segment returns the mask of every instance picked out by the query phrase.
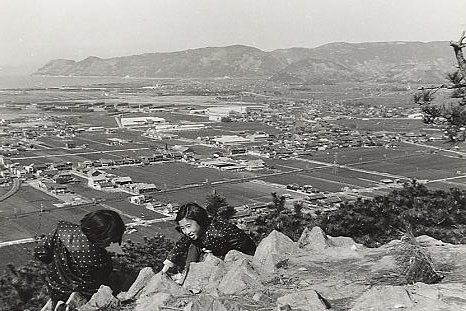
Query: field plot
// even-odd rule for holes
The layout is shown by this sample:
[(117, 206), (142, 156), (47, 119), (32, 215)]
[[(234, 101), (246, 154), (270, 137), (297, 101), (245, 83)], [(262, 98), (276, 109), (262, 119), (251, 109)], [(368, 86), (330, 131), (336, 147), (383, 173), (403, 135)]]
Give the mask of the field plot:
[(265, 163), (269, 166), (273, 166), (278, 169), (282, 171), (288, 171), (296, 169), (312, 170), (316, 170), (327, 167), (326, 165), (304, 161), (297, 159), (290, 159), (286, 160), (280, 159), (263, 159)]
[(136, 205), (131, 203), (127, 200), (109, 200), (102, 203), (105, 208), (108, 208), (108, 206), (121, 212), (125, 214), (129, 215), (148, 220), (151, 219), (156, 219), (166, 217), (161, 214), (147, 209), (142, 205)]
[(106, 128), (114, 128), (118, 126), (113, 116), (106, 113), (92, 112), (94, 113), (80, 113), (79, 118), (69, 118), (69, 119), (65, 117), (64, 119), (73, 124), (77, 124), (81, 126), (102, 126)]
[(40, 211), (42, 205), (44, 209), (55, 208), (54, 203), (59, 203), (59, 200), (40, 191), (32, 187), (23, 184), (17, 193), (5, 200), (0, 203), (0, 217), (12, 216), (16, 214), (27, 213), (29, 212)]
[(142, 242), (144, 237), (151, 237), (156, 236), (161, 234), (173, 241), (175, 241), (180, 237), (180, 233), (175, 229), (175, 222), (171, 221), (165, 221), (167, 222), (162, 222), (150, 224), (146, 226), (137, 226), (136, 228), (137, 232), (130, 234), (124, 234), (123, 238), (123, 242), (130, 240), (134, 242)]
[(403, 144), (398, 149), (387, 149), (383, 147), (355, 148), (344, 148), (329, 152), (317, 152), (311, 156), (304, 156), (302, 157), (311, 160), (323, 161), (329, 163), (333, 163), (335, 159), (335, 153), (337, 154), (336, 159), (338, 164), (347, 165), (369, 162), (376, 162), (380, 163), (392, 159), (409, 157), (413, 154), (420, 153), (425, 153), (426, 147)]
[(436, 154), (425, 153), (408, 156), (404, 158), (392, 159), (383, 162), (375, 163), (377, 162), (358, 165), (355, 165), (355, 167), (372, 170), (385, 172), (405, 176), (409, 178), (424, 179), (437, 179), (457, 176), (457, 171), (466, 172), (466, 160), (464, 159), (446, 157)]
[[(177, 123), (181, 121), (188, 121), (192, 122), (209, 123), (208, 116), (203, 115), (199, 115), (184, 113), (162, 112), (155, 112), (157, 113), (149, 114), (145, 114), (145, 116), (152, 116), (157, 117), (164, 118), (166, 122), (173, 123)], [(132, 117), (134, 115), (128, 115), (128, 117)]]
[(53, 229), (58, 221), (63, 220), (78, 223), (83, 216), (90, 211), (98, 209), (98, 207), (89, 205), (84, 207), (73, 207), (57, 209), (50, 211), (46, 211), (42, 213), (35, 213), (16, 217), (0, 218), (0, 235), (1, 241), (8, 241), (25, 238), (32, 238), (34, 235), (47, 233)]
[(259, 183), (251, 182), (247, 182), (243, 183), (224, 184), (213, 186), (207, 186), (203, 187), (178, 190), (176, 192), (158, 193), (154, 194), (154, 198), (159, 201), (166, 202), (183, 204), (189, 202), (196, 202), (199, 204), (204, 205), (206, 200), (206, 196), (212, 193), (213, 189), (215, 189), (217, 193), (225, 197), (227, 201), (230, 205), (237, 206), (259, 202), (267, 202), (271, 200), (271, 192), (276, 191), (281, 188), (273, 187)]
[(210, 182), (234, 178), (240, 178), (244, 176), (242, 173), (226, 172), (209, 168), (200, 168), (185, 163), (177, 162), (166, 162), (140, 167), (120, 167), (115, 173), (121, 176), (130, 176), (134, 181), (143, 182), (154, 183), (158, 188), (162, 189), (182, 186), (183, 185), (198, 183), (204, 183), (206, 179)]
[(296, 183), (300, 185), (312, 185), (316, 189), (322, 191), (335, 192), (339, 192), (343, 187), (358, 188), (365, 187), (369, 187), (374, 185), (373, 183), (362, 180), (349, 178), (344, 178), (343, 176), (333, 175), (330, 173), (318, 173), (320, 174), (312, 173), (295, 173), (279, 176), (275, 176), (264, 178), (263, 180), (283, 185)]
[(342, 119), (331, 122), (337, 124), (342, 125), (359, 130), (377, 131), (402, 132), (409, 132), (418, 131), (422, 129), (426, 125), (421, 121), (423, 120), (405, 119), (388, 118), (386, 119), (359, 119)]

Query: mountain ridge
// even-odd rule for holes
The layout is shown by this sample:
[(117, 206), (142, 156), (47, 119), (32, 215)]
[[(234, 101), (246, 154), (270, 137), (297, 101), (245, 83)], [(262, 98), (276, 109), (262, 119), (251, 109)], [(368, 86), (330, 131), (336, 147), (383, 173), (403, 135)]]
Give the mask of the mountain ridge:
[(278, 49), (267, 52), (251, 46), (237, 44), (223, 47), (206, 47), (173, 52), (157, 52), (103, 59), (96, 56), (90, 56), (80, 61), (60, 59), (52, 60), (36, 71), (33, 75), (66, 76), (103, 76), (153, 78), (252, 78), (269, 79), (274, 82), (285, 83), (319, 84), (326, 83), (375, 81), (380, 82), (410, 82), (433, 83), (443, 82), (447, 73), (453, 71), (456, 63), (453, 52), (447, 41), (417, 42), (395, 41), (391, 42), (376, 42), (356, 43), (338, 42), (330, 43), (313, 48), (294, 47), (286, 49)]

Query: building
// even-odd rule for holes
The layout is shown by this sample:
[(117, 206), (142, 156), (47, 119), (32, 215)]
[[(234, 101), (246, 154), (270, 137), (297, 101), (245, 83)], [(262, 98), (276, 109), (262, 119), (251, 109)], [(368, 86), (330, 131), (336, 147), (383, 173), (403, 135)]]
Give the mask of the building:
[(228, 106), (224, 106), (210, 107), (205, 110), (206, 115), (208, 115), (210, 121), (222, 121), (222, 119), (228, 118), (233, 115), (242, 114), (246, 114), (247, 110), (247, 106), (239, 105), (226, 105)]
[(157, 117), (143, 116), (141, 117), (122, 117), (120, 120), (122, 127), (131, 127), (146, 126), (150, 126), (156, 124), (160, 124), (165, 123), (165, 119), (163, 118)]
[(158, 190), (156, 186), (154, 184), (150, 183), (132, 183), (134, 184), (129, 184), (127, 185), (130, 191), (136, 194), (143, 194), (148, 193), (155, 192)]
[(112, 179), (111, 180), (112, 184), (113, 184), (118, 187), (127, 185), (132, 183), (132, 181), (131, 177), (127, 176), (128, 177), (116, 177)]
[(222, 135), (224, 136), (214, 138), (212, 141), (216, 144), (222, 146), (227, 146), (236, 145), (244, 143), (249, 143), (250, 141), (249, 139), (236, 135)]
[(144, 195), (136, 195), (138, 196), (133, 196), (129, 197), (129, 201), (134, 204), (142, 204), (146, 202), (146, 199)]

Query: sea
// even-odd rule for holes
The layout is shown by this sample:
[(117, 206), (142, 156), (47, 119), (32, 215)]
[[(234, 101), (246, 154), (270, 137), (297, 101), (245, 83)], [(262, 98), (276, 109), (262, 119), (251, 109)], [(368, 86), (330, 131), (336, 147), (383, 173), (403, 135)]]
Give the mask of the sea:
[(0, 76), (0, 90), (11, 89), (20, 89), (45, 88), (71, 86), (86, 86), (95, 84), (110, 83), (123, 83), (138, 80), (145, 80), (140, 78), (136, 79), (132, 78), (114, 77), (88, 77), (42, 76), (32, 76), (28, 75), (20, 76), (21, 75), (13, 76)]

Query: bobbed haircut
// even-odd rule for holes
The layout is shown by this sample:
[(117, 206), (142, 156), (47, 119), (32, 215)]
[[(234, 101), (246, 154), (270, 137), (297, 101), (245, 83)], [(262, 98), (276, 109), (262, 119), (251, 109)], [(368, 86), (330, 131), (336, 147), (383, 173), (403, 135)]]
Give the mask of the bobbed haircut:
[(81, 230), (92, 243), (101, 247), (105, 247), (114, 242), (118, 242), (121, 246), (122, 236), (125, 230), (125, 225), (121, 217), (117, 212), (110, 210), (96, 210), (98, 211), (91, 212), (85, 215), (81, 220)]
[(210, 225), (210, 219), (207, 212), (204, 208), (193, 202), (190, 202), (185, 204), (181, 206), (176, 216), (175, 220), (178, 222), (184, 218), (194, 220), (199, 224), (199, 226), (205, 229)]

